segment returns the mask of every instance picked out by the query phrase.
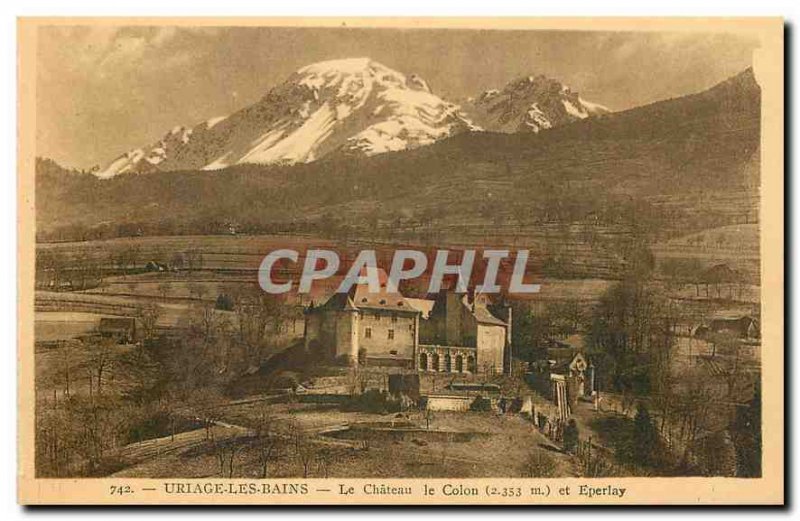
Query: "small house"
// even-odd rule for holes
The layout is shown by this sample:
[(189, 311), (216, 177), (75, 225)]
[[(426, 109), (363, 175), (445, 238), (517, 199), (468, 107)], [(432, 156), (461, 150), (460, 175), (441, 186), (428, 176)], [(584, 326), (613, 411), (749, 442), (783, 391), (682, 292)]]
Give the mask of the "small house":
[(695, 327), (693, 331), (693, 335), (698, 338), (706, 338), (710, 335), (715, 333), (728, 334), (736, 338), (745, 340), (747, 339), (751, 340), (760, 338), (760, 326), (757, 319), (748, 315), (737, 315), (739, 316), (713, 318), (706, 323)]
[(98, 332), (102, 338), (113, 338), (119, 343), (130, 343), (134, 341), (136, 336), (136, 327), (135, 318), (127, 317), (102, 317), (98, 326)]
[(549, 396), (556, 405), (568, 416), (569, 409), (574, 406), (578, 399), (593, 396), (596, 391), (595, 367), (584, 350), (581, 339), (577, 338), (568, 340), (550, 340), (550, 346), (546, 349), (543, 359), (533, 362), (530, 366), (532, 371), (528, 373), (529, 383), (542, 395)]
[(145, 271), (152, 272), (164, 272), (169, 270), (169, 268), (166, 264), (160, 263), (152, 260), (145, 263)]

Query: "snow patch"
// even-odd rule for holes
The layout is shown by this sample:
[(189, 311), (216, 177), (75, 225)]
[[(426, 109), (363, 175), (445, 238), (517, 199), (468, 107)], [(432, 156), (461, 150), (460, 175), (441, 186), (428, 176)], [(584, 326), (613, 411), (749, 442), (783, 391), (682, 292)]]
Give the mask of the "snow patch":
[(226, 119), (227, 119), (227, 116), (223, 116), (219, 117), (216, 117), (208, 119), (205, 123), (206, 123), (206, 129), (210, 129)]
[(579, 97), (579, 101), (586, 109), (589, 113), (594, 114), (600, 114), (613, 112), (609, 108), (601, 104), (590, 102), (584, 99)]
[(526, 118), (524, 124), (529, 127), (537, 134), (540, 130), (552, 128), (552, 123), (546, 116), (537, 103), (533, 103), (529, 108), (526, 114)]
[(588, 117), (588, 113), (582, 108), (575, 107), (570, 101), (566, 100), (562, 100), (563, 105), (568, 114), (578, 118), (583, 119)]
[(217, 170), (225, 168), (233, 164), (230, 160), (233, 152), (228, 152), (219, 158), (203, 167), (202, 170)]
[(296, 130), (281, 140), (274, 142), (270, 142), (270, 146), (259, 146), (246, 154), (237, 162), (242, 163), (301, 162), (313, 160), (313, 149), (331, 134), (336, 121), (334, 110), (326, 103), (318, 109)]

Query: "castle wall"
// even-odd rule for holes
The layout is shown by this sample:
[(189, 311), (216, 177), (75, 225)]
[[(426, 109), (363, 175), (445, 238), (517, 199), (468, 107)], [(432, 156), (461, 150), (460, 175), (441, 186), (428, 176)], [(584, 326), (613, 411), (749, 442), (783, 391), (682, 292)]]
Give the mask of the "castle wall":
[(352, 360), (357, 360), (359, 347), (359, 318), (357, 312), (340, 312), (336, 313), (334, 338), (335, 348), (335, 358), (347, 356)]
[(506, 328), (501, 326), (482, 324), (477, 324), (477, 348), (478, 370), (482, 372), (493, 372), (498, 373), (503, 371), (504, 363), (504, 355), (506, 340)]
[[(367, 358), (404, 359), (413, 360), (418, 331), (418, 315), (414, 314), (388, 313), (370, 310), (364, 310), (361, 314), (359, 329), (360, 348), (365, 349)], [(366, 330), (369, 329), (369, 337)]]

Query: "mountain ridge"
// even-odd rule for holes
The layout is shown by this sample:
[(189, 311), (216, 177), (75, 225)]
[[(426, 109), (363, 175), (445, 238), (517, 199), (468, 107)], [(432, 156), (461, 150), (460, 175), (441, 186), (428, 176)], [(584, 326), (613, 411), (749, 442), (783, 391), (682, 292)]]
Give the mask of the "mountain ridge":
[(185, 169), (214, 170), (241, 163), (269, 164), (278, 163), (306, 163), (337, 149), (366, 155), (417, 147), (475, 127), (459, 111), (459, 107), (434, 95), (425, 81), (416, 75), (407, 76), (368, 58), (351, 58), (314, 63), (301, 68), (255, 103), (228, 116), (203, 122), (191, 128), (179, 126), (153, 145), (127, 152), (99, 171), (98, 177), (109, 177), (128, 172), (139, 173)]
[(610, 113), (610, 109), (599, 104), (586, 101), (561, 82), (543, 75), (529, 75), (510, 82), (500, 90), (492, 89), (485, 91), (478, 97), (468, 100), (463, 106), (464, 111), (479, 125), (486, 130), (508, 133), (527, 132), (538, 133), (564, 124), (594, 116)]
[(330, 153), (367, 156), (425, 146), (450, 136), (469, 131), (536, 132), (609, 111), (600, 105), (585, 101), (568, 87), (557, 81), (543, 76), (529, 76), (511, 82), (501, 90), (485, 91), (478, 99), (457, 104), (435, 95), (425, 80), (416, 74), (406, 75), (366, 57), (323, 61), (303, 66), (256, 102), (227, 116), (216, 117), (192, 126), (176, 126), (154, 143), (122, 154), (97, 171), (98, 177), (107, 178), (126, 173), (149, 173), (176, 170), (214, 170), (245, 163), (263, 164), (304, 163), (316, 160)]
[(224, 223), (236, 223), (247, 233), (324, 233), (335, 223), (368, 234), (377, 232), (376, 220), (388, 229), (401, 229), (404, 223), (415, 223), (411, 229), (457, 230), (474, 228), (484, 234), (497, 222), (517, 222), (521, 226), (551, 223), (599, 222), (611, 226), (629, 210), (640, 224), (653, 217), (666, 229), (689, 231), (757, 219), (759, 175), (760, 90), (750, 69), (703, 92), (659, 102), (626, 111), (579, 120), (541, 133), (464, 132), (426, 147), (369, 156), (328, 155), (315, 162), (290, 165), (238, 165), (198, 175), (199, 170), (176, 171), (154, 176), (123, 175), (105, 181), (88, 174), (63, 176), (49, 170), (37, 172), (37, 232), (42, 240), (130, 234), (134, 229), (146, 234), (224, 233)]

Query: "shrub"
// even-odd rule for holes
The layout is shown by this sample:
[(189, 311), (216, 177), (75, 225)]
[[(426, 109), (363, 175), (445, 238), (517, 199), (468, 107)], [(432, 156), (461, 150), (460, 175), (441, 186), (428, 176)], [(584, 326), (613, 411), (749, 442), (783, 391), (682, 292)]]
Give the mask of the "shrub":
[(292, 372), (285, 371), (277, 374), (272, 381), (271, 388), (274, 389), (291, 389), (293, 390), (297, 388), (299, 384), (298, 375)]
[(553, 477), (556, 472), (556, 464), (554, 458), (542, 450), (536, 450), (530, 454), (525, 463), (525, 467), (524, 471), (526, 477), (537, 478), (544, 478)]
[(470, 411), (481, 412), (486, 412), (492, 410), (491, 403), (491, 399), (481, 396), (477, 396), (470, 406)]
[(563, 440), (564, 450), (569, 453), (574, 453), (576, 449), (578, 442), (579, 438), (579, 434), (577, 425), (574, 419), (570, 419), (564, 429), (563, 436)]
[(401, 409), (399, 400), (393, 398), (385, 392), (374, 389), (370, 389), (358, 395), (351, 397), (343, 406), (344, 411), (358, 411), (379, 414), (397, 412)]
[(646, 465), (654, 465), (659, 459), (660, 442), (659, 435), (651, 419), (649, 412), (645, 406), (640, 404), (634, 419), (633, 437), (632, 442), (633, 454), (634, 460)]
[(232, 311), (234, 310), (234, 302), (232, 297), (228, 295), (224, 294), (220, 294), (217, 298), (215, 303), (215, 307), (217, 310)]

